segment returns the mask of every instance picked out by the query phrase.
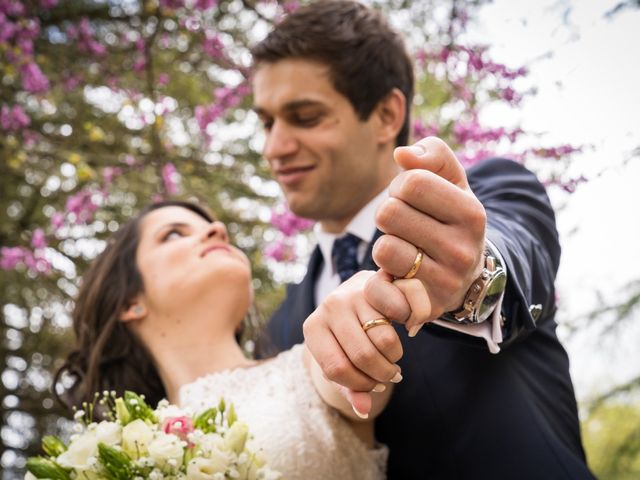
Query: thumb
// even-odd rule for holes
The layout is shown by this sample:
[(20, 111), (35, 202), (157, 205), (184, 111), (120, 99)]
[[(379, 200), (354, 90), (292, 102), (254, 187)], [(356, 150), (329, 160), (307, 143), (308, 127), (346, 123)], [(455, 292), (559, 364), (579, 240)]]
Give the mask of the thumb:
[(469, 188), (465, 171), (463, 166), (457, 159), (454, 153), (444, 141), (436, 137), (426, 137), (410, 146), (397, 147), (394, 151), (394, 158), (397, 164), (405, 170), (416, 169), (428, 170), (446, 180), (464, 189)]

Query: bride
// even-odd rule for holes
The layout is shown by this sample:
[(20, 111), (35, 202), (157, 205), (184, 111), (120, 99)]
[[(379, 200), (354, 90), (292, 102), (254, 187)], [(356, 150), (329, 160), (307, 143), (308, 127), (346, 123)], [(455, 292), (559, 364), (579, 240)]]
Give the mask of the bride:
[[(398, 366), (389, 361), (388, 381), (378, 385), (371, 396), (350, 396), (324, 377), (306, 347), (301, 344), (270, 359), (259, 362), (246, 358), (237, 341), (237, 334), (252, 302), (251, 271), (248, 259), (241, 251), (230, 244), (225, 226), (211, 217), (207, 210), (193, 203), (174, 201), (152, 204), (113, 235), (104, 251), (94, 262), (84, 277), (73, 314), (76, 346), (59, 373), (73, 380), (63, 395), (68, 404), (76, 404), (92, 398), (94, 392), (106, 390), (130, 390), (143, 394), (152, 405), (164, 398), (182, 406), (202, 410), (216, 404), (221, 396), (233, 403), (240, 418), (248, 423), (254, 438), (252, 448), (263, 451), (273, 468), (282, 472), (284, 478), (365, 479), (384, 479), (387, 449), (374, 443), (373, 421), (386, 405), (392, 391), (391, 379), (401, 378)], [(369, 273), (362, 272), (343, 284), (336, 292), (342, 306), (346, 297), (352, 311), (362, 323), (383, 316), (366, 303), (360, 291)]]

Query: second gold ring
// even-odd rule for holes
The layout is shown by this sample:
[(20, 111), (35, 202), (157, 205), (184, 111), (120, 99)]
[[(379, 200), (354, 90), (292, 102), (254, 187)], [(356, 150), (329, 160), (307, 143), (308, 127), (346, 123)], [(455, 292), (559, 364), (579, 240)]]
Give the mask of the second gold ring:
[(365, 332), (372, 328), (379, 326), (386, 325), (391, 325), (391, 321), (386, 318), (376, 318), (378, 319), (373, 319), (366, 322), (362, 325), (362, 327)]

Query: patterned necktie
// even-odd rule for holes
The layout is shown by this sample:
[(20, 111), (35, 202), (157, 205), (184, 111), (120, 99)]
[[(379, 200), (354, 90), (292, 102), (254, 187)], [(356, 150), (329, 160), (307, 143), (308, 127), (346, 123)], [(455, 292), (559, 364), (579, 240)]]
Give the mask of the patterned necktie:
[(335, 240), (332, 250), (332, 258), (334, 261), (342, 283), (358, 271), (359, 267), (357, 256), (358, 250), (358, 246), (361, 240), (356, 236), (350, 233), (340, 238)]

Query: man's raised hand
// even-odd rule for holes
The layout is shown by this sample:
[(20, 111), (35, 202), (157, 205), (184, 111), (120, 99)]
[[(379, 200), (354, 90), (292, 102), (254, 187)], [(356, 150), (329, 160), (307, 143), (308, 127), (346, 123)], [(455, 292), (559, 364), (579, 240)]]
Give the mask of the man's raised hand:
[[(373, 308), (385, 313), (389, 318), (406, 323), (407, 330), (415, 334), (417, 327), (426, 321), (434, 320), (444, 313), (460, 307), (468, 288), (482, 270), (485, 239), (486, 217), (484, 208), (472, 192), (467, 181), (465, 170), (446, 143), (435, 137), (427, 137), (409, 147), (397, 147), (394, 153), (395, 160), (405, 170), (392, 181), (389, 188), (389, 198), (379, 207), (376, 217), (377, 227), (386, 234), (378, 239), (373, 250), (373, 257), (378, 266), (388, 274), (396, 278), (402, 278), (410, 271), (420, 248), (423, 253), (422, 261), (415, 277), (421, 281), (430, 301), (428, 317), (419, 318), (415, 315), (410, 316), (405, 303), (399, 300), (397, 295), (367, 295), (367, 300)], [(366, 292), (376, 292), (379, 288), (367, 288)]]

